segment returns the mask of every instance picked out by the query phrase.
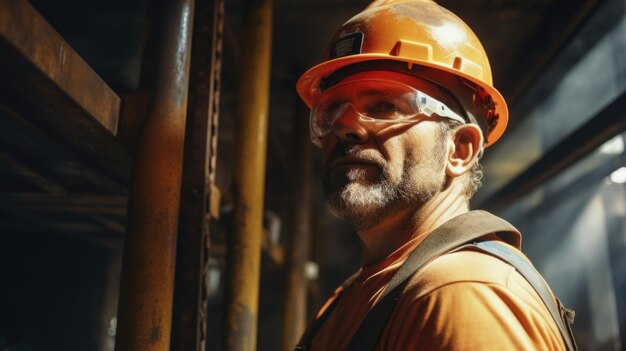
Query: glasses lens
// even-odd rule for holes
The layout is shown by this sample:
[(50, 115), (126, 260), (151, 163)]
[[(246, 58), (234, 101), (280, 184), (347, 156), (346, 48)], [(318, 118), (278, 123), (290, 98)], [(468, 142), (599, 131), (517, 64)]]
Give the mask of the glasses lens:
[(319, 135), (323, 135), (329, 132), (336, 120), (352, 107), (363, 119), (384, 122), (402, 120), (420, 113), (419, 106), (416, 99), (416, 90), (405, 85), (383, 80), (363, 80), (339, 84), (322, 93), (317, 100), (311, 110), (311, 125), (312, 131)]
[(410, 86), (397, 82), (384, 80), (368, 79), (341, 83), (325, 91), (318, 97), (311, 110), (311, 135), (314, 142), (318, 143), (320, 138), (330, 132), (336, 120), (346, 113), (351, 110), (359, 116), (361, 120), (384, 123), (389, 122), (399, 122), (413, 119), (420, 114), (429, 117), (433, 114), (448, 118), (464, 121), (462, 117), (448, 109), (444, 104)]
[(415, 102), (415, 95), (413, 91), (402, 90), (398, 89), (387, 89), (380, 91), (361, 91), (359, 98), (354, 100), (353, 104), (362, 117), (373, 120), (384, 121), (397, 121), (412, 117), (420, 112), (419, 106)]

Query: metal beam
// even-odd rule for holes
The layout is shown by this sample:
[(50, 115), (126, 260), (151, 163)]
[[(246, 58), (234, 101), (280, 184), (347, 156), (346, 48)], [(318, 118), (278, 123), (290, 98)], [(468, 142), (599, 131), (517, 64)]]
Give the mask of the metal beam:
[(197, 0), (195, 5), (193, 42), (191, 56), (191, 66), (189, 99), (187, 111), (187, 120), (181, 194), (181, 204), (175, 280), (174, 304), (171, 349), (179, 351), (205, 351), (208, 336), (207, 323), (208, 294), (206, 290), (208, 277), (209, 223), (210, 198), (218, 191), (214, 185), (215, 179), (222, 51), (224, 16), (224, 0)]
[(605, 142), (626, 129), (626, 91), (622, 94), (595, 116), (548, 151), (537, 161), (489, 198), (477, 206), (493, 212), (501, 210), (530, 192), (540, 185), (546, 182), (587, 155), (595, 150)]
[(226, 313), (224, 349), (231, 351), (247, 351), (256, 350), (261, 248), (263, 235), (263, 217), (269, 100), (270, 64), (272, 25), (272, 0), (253, 0), (246, 19), (240, 66), (240, 75), (238, 83), (237, 125), (235, 141), (233, 191), (235, 207), (234, 218), (234, 231), (228, 238), (226, 297)]
[[(580, 0), (573, 2), (569, 0), (559, 0), (550, 5), (544, 12), (543, 20), (535, 34), (526, 43), (521, 52), (525, 53), (509, 70), (501, 90), (506, 98), (509, 106), (514, 106), (546, 69), (558, 54), (574, 37), (602, 1), (598, 0)], [(510, 121), (509, 129), (515, 128), (523, 120), (518, 118)]]
[(125, 182), (129, 165), (129, 157), (114, 137), (117, 130), (120, 107), (120, 99), (111, 89), (26, 0), (0, 0), (0, 75), (2, 79), (0, 86), (0, 100), (11, 108), (56, 139), (63, 140), (91, 157), (94, 163), (103, 166), (111, 175)]
[(194, 0), (163, 0), (149, 2), (148, 35), (143, 57), (139, 91), (146, 107), (136, 144), (136, 159), (129, 199), (129, 213), (119, 300), (118, 325), (115, 349), (119, 351), (165, 351), (170, 349), (177, 235), (189, 77), (189, 68), (194, 6)]

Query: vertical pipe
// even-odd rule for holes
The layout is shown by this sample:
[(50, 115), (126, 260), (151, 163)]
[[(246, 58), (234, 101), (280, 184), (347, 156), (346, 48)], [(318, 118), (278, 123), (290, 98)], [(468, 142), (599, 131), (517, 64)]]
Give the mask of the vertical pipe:
[(193, 40), (190, 68), (190, 77), (182, 184), (181, 189), (181, 204), (176, 266), (171, 350), (180, 351), (204, 351), (207, 335), (207, 291), (209, 236), (209, 215), (208, 200), (211, 196), (212, 187), (215, 177), (215, 160), (217, 149), (217, 127), (219, 111), (219, 101), (224, 0), (196, 0), (195, 6)]
[(237, 114), (236, 147), (234, 158), (233, 193), (235, 202), (234, 229), (229, 239), (226, 290), (226, 310), (224, 334), (224, 349), (231, 351), (245, 351), (256, 350), (259, 284), (262, 235), (262, 216), (263, 212), (269, 92), (272, 14), (272, 0), (252, 0), (244, 32), (238, 89)]
[(289, 236), (287, 240), (287, 264), (288, 270), (285, 303), (283, 307), (282, 344), (282, 351), (290, 351), (294, 349), (306, 326), (307, 318), (307, 279), (305, 275), (305, 266), (309, 256), (311, 235), (312, 231), (311, 225), (312, 205), (312, 177), (311, 152), (308, 120), (304, 106), (298, 99), (295, 116), (293, 145), (292, 150), (293, 169), (290, 196), (290, 225)]
[(170, 348), (175, 258), (186, 113), (193, 4), (193, 0), (162, 0), (149, 2), (150, 23), (142, 65), (140, 86), (135, 99), (129, 102), (140, 104), (145, 108), (129, 107), (139, 116), (138, 111), (143, 111), (144, 115), (135, 150), (135, 161), (129, 200), (129, 215), (120, 290), (116, 351), (164, 351)]

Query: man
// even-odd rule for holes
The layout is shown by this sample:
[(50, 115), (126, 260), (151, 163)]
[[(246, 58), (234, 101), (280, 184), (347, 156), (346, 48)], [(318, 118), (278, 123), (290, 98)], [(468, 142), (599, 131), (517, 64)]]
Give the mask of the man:
[(469, 200), (480, 185), (482, 174), (479, 161), (484, 148), (496, 142), (504, 131), (509, 116), (505, 101), (493, 86), (488, 59), (478, 39), (460, 19), (430, 0), (381, 0), (374, 3), (342, 26), (333, 39), (325, 62), (307, 71), (298, 82), (298, 93), (311, 108), (311, 135), (313, 142), (321, 148), (324, 162), (324, 190), (331, 213), (354, 224), (363, 245), (364, 267), (343, 284), (321, 309), (297, 349), (325, 350), (561, 350), (575, 348), (556, 311), (556, 301), (545, 284), (519, 252), (519, 233), (509, 224), (487, 212), (469, 211)]

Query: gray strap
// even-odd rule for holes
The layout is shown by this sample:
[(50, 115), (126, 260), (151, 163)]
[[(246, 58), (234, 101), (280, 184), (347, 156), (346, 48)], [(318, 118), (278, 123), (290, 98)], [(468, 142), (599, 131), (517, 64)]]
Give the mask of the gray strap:
[(486, 211), (477, 210), (468, 212), (451, 219), (440, 226), (427, 236), (425, 240), (414, 250), (392, 279), (385, 289), (380, 299), (384, 298), (387, 294), (409, 278), (419, 269), (432, 260), (466, 243), (491, 233), (496, 233), (502, 237), (502, 239), (514, 246), (520, 246), (521, 236), (520, 232), (512, 225), (506, 221)]
[(446, 222), (437, 228), (424, 239), (410, 255), (397, 272), (383, 292), (377, 303), (370, 311), (359, 327), (359, 328), (345, 351), (357, 351), (374, 350), (377, 343), (409, 278), (434, 259), (466, 243), (495, 232), (510, 244), (518, 246), (521, 240), (521, 235), (518, 230), (509, 223), (502, 219), (484, 211), (472, 211), (456, 217)]
[(555, 300), (548, 286), (533, 266), (526, 260), (521, 257), (518, 253), (502, 244), (495, 241), (484, 241), (466, 245), (466, 247), (473, 247), (498, 258), (514, 267), (529, 283), (534, 289), (542, 300), (550, 313), (556, 324), (566, 345), (568, 350), (575, 351), (577, 347), (569, 324), (573, 322), (573, 311), (565, 309), (560, 303)]

